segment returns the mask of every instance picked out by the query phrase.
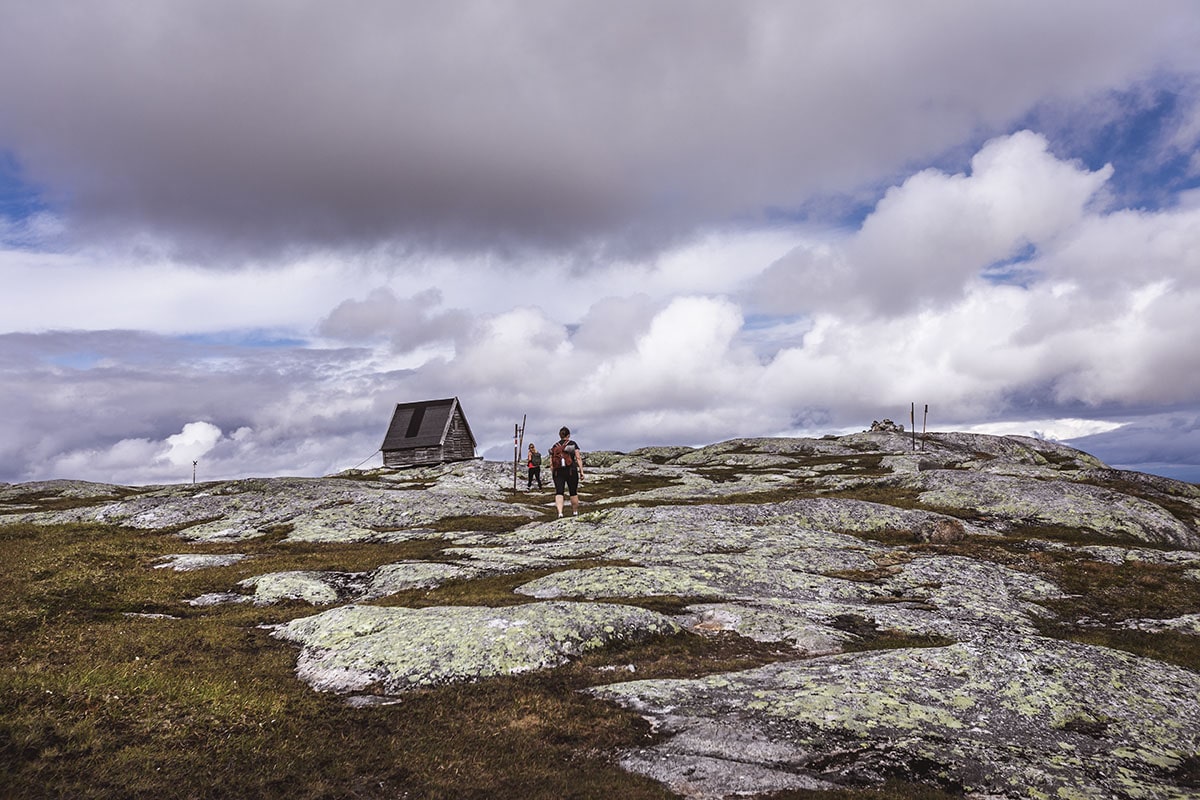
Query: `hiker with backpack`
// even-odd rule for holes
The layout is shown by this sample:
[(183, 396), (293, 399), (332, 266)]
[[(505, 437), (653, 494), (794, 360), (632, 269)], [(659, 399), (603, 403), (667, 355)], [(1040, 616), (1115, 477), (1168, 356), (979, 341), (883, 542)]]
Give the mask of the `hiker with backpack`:
[(527, 490), (531, 489), (533, 480), (536, 477), (539, 489), (543, 488), (541, 473), (542, 456), (537, 450), (535, 444), (530, 444), (528, 449), (527, 462), (528, 471)]
[(563, 516), (564, 504), (564, 496), (568, 489), (573, 515), (577, 515), (579, 507), (578, 484), (583, 474), (583, 455), (576, 442), (570, 439), (570, 430), (564, 426), (559, 432), (560, 440), (549, 451), (556, 494), (555, 501), (559, 519)]

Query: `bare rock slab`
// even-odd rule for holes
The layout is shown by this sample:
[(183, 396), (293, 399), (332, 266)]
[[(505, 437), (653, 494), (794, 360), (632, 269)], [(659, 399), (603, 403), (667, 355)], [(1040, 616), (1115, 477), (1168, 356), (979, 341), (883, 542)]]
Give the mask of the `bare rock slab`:
[(468, 607), (396, 608), (348, 605), (282, 625), (272, 635), (302, 645), (296, 674), (316, 690), (344, 693), (377, 686), (390, 695), (420, 686), (470, 681), (559, 666), (570, 658), (618, 641), (639, 641), (653, 636), (680, 633), (681, 627), (666, 616), (640, 608), (614, 604), (550, 602), (500, 608)]
[(1011, 636), (941, 647), (836, 655), (696, 679), (635, 681), (590, 689), (590, 693), (639, 711), (669, 738), (653, 747), (627, 752), (623, 766), (659, 780), (686, 797), (703, 798), (777, 790), (795, 778), (841, 784), (871, 784), (892, 777), (940, 785), (948, 790), (986, 797), (1180, 798), (1197, 796), (1190, 768), (1200, 750), (1200, 675), (1188, 670), (1108, 649), (1030, 636)]
[(1113, 490), (1061, 480), (1046, 480), (964, 471), (937, 470), (923, 473), (911, 483), (921, 490), (919, 501), (934, 507), (989, 516), (1008, 523), (1059, 526), (1088, 529), (1099, 535), (1119, 541), (1200, 550), (1200, 533), (1178, 519), (1157, 504)]

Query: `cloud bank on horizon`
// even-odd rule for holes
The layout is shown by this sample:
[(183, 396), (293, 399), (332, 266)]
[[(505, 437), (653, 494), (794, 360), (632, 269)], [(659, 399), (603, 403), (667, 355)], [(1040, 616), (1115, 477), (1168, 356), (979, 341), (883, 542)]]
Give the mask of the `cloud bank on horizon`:
[(319, 475), (372, 460), (396, 402), (458, 395), (486, 457), (508, 458), (513, 424), (528, 414), (528, 439), (545, 444), (567, 423), (587, 450), (706, 443), (736, 436), (837, 434), (929, 404), (931, 426), (1069, 439), (1114, 464), (1200, 481), (1200, 47), (1200, 7), (1186, 0), (1137, 6), (1122, 2), (689, 2), (363, 2), (350, 9), (316, 2), (38, 2), (0, 8), (0, 482), (66, 477), (135, 484), (200, 479), (272, 474)]

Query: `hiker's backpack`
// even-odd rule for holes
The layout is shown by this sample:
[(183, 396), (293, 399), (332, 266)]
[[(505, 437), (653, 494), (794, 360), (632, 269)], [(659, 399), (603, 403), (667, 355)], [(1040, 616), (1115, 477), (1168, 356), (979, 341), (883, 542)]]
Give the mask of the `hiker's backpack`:
[(542, 463), (542, 458), (540, 453), (535, 452), (531, 457), (531, 461), (532, 465), (536, 468), (540, 467)]
[(552, 447), (550, 452), (553, 468), (555, 469), (573, 466), (575, 462), (575, 455), (576, 445), (572, 440), (565, 443), (559, 442)]

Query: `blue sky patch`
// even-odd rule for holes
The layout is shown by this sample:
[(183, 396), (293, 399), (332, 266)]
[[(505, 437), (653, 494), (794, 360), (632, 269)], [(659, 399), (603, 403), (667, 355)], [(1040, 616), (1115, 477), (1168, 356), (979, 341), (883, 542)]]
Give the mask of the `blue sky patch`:
[(54, 366), (76, 370), (89, 370), (102, 360), (102, 356), (92, 352), (80, 351), (78, 352), (62, 353), (45, 357), (45, 362)]
[(1017, 253), (1010, 257), (993, 263), (984, 268), (981, 273), (984, 280), (996, 285), (1012, 285), (1027, 289), (1035, 282), (1038, 276), (1038, 271), (1028, 265), (1039, 255), (1036, 246), (1031, 243), (1026, 243)]
[(1049, 138), (1052, 152), (1059, 158), (1080, 161), (1090, 170), (1098, 170), (1111, 163), (1114, 172), (1107, 185), (1117, 207), (1156, 210), (1174, 207), (1180, 192), (1200, 187), (1200, 175), (1190, 172), (1191, 151), (1179, 149), (1172, 139), (1189, 111), (1179, 93), (1168, 89), (1141, 86), (1125, 91), (1112, 93), (1101, 109), (1085, 106), (1065, 112), (1061, 109), (1044, 105), (1030, 114), (1014, 130), (1025, 127), (1041, 132)]
[(23, 220), (48, 208), (37, 189), (25, 180), (22, 167), (17, 159), (10, 151), (0, 150), (0, 216), (16, 220)]
[(280, 335), (276, 332), (262, 329), (224, 331), (205, 333), (187, 334), (175, 338), (191, 344), (261, 349), (284, 349), (302, 347), (308, 345), (306, 340)]

